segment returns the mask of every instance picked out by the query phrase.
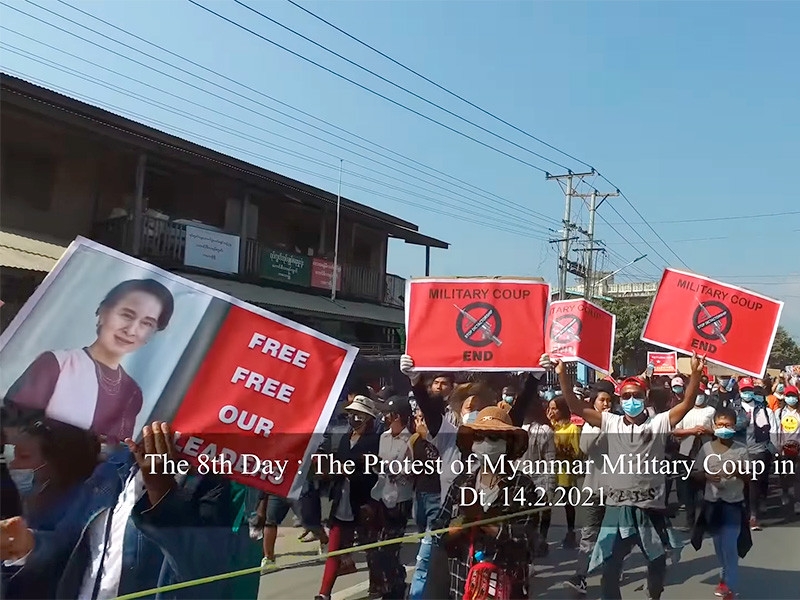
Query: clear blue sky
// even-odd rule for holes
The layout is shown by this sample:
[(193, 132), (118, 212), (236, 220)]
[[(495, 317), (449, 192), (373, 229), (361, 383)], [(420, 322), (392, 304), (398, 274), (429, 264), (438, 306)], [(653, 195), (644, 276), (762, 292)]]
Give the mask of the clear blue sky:
[[(298, 0), (304, 6), (404, 63), (546, 141), (591, 164), (619, 187), (690, 269), (753, 289), (786, 301), (783, 324), (800, 337), (800, 185), (795, 175), (800, 148), (800, 81), (796, 59), (800, 2), (709, 2), (313, 2)], [(471, 194), (366, 152), (370, 157), (407, 171), (405, 175), (267, 120), (284, 117), (97, 36), (21, 0), (2, 1), (169, 73), (163, 76), (0, 5), (1, 42), (132, 92), (134, 98), (13, 53), (2, 46), (2, 68), (241, 158), (335, 192), (339, 158), (344, 159), (343, 195), (417, 223), (422, 231), (453, 243), (451, 251), (433, 251), (432, 274), (496, 274), (541, 275), (554, 282), (556, 249), (545, 241), (563, 215), (563, 196), (557, 182), (546, 182), (543, 174), (396, 107), (293, 56), (183, 0), (69, 3), (279, 100), (493, 194)], [(283, 0), (248, 2), (251, 6), (394, 81), (530, 149), (580, 172), (583, 166), (499, 124), (344, 37)], [(197, 0), (229, 18), (408, 105), (553, 173), (563, 170), (469, 126), (380, 81), (229, 1)], [(624, 199), (610, 199), (599, 211), (614, 228), (600, 221), (597, 232), (610, 251), (604, 262), (609, 271), (646, 252), (649, 258), (618, 277), (624, 281), (655, 280), (664, 266), (683, 266), (641, 221)], [(45, 7), (283, 111), (287, 109), (122, 34), (54, 0), (34, 0)], [(424, 274), (423, 249), (392, 242), (388, 270), (406, 277)], [(113, 74), (13, 33), (29, 36), (118, 72)], [(248, 107), (242, 108), (176, 81), (177, 76)], [(656, 249), (649, 249), (611, 209), (611, 203)], [(711, 220), (778, 212), (776, 217)], [(154, 91), (121, 76), (136, 78), (162, 90)], [(186, 114), (177, 114), (148, 103), (154, 100)], [(599, 179), (590, 181), (603, 192), (610, 187)], [(228, 130), (224, 131), (196, 121), (200, 117)]]

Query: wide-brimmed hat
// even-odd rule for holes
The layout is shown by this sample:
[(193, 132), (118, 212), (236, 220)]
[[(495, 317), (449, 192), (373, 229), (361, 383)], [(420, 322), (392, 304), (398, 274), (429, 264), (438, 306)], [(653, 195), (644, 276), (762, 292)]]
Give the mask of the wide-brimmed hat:
[(364, 414), (373, 418), (378, 416), (379, 412), (373, 400), (363, 395), (357, 395), (350, 404), (345, 407), (345, 412)]
[(512, 422), (508, 412), (497, 406), (489, 406), (479, 412), (474, 422), (460, 426), (457, 433), (457, 445), (462, 452), (471, 453), (473, 441), (476, 434), (499, 434), (507, 440), (506, 458), (513, 461), (524, 455), (528, 447), (528, 433), (520, 427), (516, 427)]

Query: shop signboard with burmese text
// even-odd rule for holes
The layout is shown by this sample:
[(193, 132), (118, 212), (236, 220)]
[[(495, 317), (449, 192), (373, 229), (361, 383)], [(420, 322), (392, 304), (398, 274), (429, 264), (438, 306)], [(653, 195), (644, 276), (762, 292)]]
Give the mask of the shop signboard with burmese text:
[[(331, 290), (333, 285), (333, 281), (334, 263), (320, 258), (313, 258), (311, 264), (311, 270), (310, 283), (312, 287), (329, 290)], [(337, 279), (336, 286), (337, 291), (341, 291), (342, 287), (342, 268), (340, 264), (336, 266)]]
[(615, 330), (615, 315), (584, 299), (555, 301), (550, 304), (547, 322), (545, 328), (547, 353), (566, 362), (579, 362), (598, 371), (611, 372)]
[(299, 286), (308, 287), (311, 282), (311, 259), (306, 256), (278, 249), (265, 248), (262, 253), (260, 267), (260, 278), (292, 284)]
[(759, 378), (764, 373), (777, 330), (784, 303), (763, 295), (705, 277), (668, 268), (663, 275), (641, 337), (643, 341), (683, 353), (705, 355), (709, 361)]
[(297, 498), (305, 479), (300, 467), (318, 447), (357, 353), (358, 349), (302, 325), (80, 237), (70, 247), (0, 337), (0, 390), (8, 404), (91, 431), (112, 445), (129, 437), (140, 440), (143, 425), (157, 420), (171, 423), (181, 457), (197, 467), (218, 468), (218, 472), (242, 483), (284, 497)]
[(408, 280), (406, 288), (406, 351), (415, 360), (415, 368), (421, 371), (540, 371), (539, 360), (545, 349), (544, 326), (549, 300), (550, 286), (539, 279), (509, 278), (487, 278), (424, 278)]
[(653, 376), (675, 376), (678, 372), (678, 357), (677, 352), (647, 352), (647, 359), (648, 365), (653, 365)]
[(184, 255), (184, 265), (196, 267), (228, 274), (237, 273), (239, 269), (240, 241), (239, 237), (210, 229), (186, 225), (186, 241)]

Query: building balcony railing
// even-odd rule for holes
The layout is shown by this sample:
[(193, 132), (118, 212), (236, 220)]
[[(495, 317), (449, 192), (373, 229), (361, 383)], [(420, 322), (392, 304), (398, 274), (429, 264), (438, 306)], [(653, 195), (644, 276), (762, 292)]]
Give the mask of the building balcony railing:
[[(256, 240), (249, 239), (239, 242), (239, 238), (223, 232), (204, 230), (204, 243), (208, 245), (208, 238), (235, 239), (239, 247), (239, 255), (223, 257), (217, 254), (219, 264), (232, 264), (234, 268), (224, 272), (229, 275), (235, 270), (239, 279), (251, 282), (260, 280), (278, 282), (286, 286), (330, 290), (333, 284), (333, 262), (321, 258), (302, 255), (268, 246)], [(194, 264), (186, 260), (187, 228), (192, 222), (170, 220), (163, 217), (144, 215), (142, 221), (139, 257), (167, 268), (187, 266), (218, 270), (215, 264)], [(402, 309), (405, 290), (405, 279), (369, 268), (344, 263), (337, 266), (337, 290), (343, 297), (363, 301), (371, 301)], [(124, 252), (132, 252), (134, 239), (134, 224), (130, 217), (122, 216), (97, 223), (94, 232), (95, 239), (101, 243)], [(236, 252), (229, 244), (225, 252)]]

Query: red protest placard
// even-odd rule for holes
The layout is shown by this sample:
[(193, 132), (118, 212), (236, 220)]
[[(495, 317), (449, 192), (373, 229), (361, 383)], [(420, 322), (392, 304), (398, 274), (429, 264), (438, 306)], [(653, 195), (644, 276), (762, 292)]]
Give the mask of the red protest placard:
[(536, 280), (522, 279), (474, 278), (454, 279), (416, 279), (407, 281), (406, 298), (406, 324), (407, 340), (406, 351), (414, 359), (416, 369), (423, 371), (540, 371), (539, 360), (545, 349), (543, 330), (550, 293), (549, 284)]
[[(168, 421), (176, 432), (176, 445), (181, 453), (169, 471), (184, 472), (180, 460), (192, 461), (201, 474), (214, 472), (281, 496), (298, 497), (308, 475), (300, 472), (299, 463), (318, 448), (358, 350), (333, 338), (224, 293), (79, 237), (0, 336), (0, 396), (19, 406), (45, 410), (47, 417), (89, 430), (111, 442), (131, 437), (140, 441), (142, 427), (155, 421)], [(54, 385), (41, 386), (43, 375)]]
[(653, 375), (658, 376), (675, 376), (678, 372), (678, 359), (677, 352), (648, 352), (647, 357), (648, 365), (653, 364)]
[(643, 341), (688, 354), (694, 352), (707, 356), (708, 361), (758, 377), (765, 371), (784, 303), (762, 295), (704, 277), (667, 268), (664, 273), (641, 337)]
[(578, 361), (598, 371), (611, 372), (615, 330), (615, 315), (584, 299), (554, 301), (550, 306), (546, 327), (547, 337), (547, 352), (567, 362)]
[[(191, 462), (198, 464), (199, 456), (204, 453), (214, 457), (224, 453), (233, 465), (231, 478), (286, 498), (300, 467), (323, 408), (318, 398), (326, 398), (334, 385), (347, 355), (346, 350), (315, 336), (287, 326), (236, 306), (232, 306), (193, 380), (173, 421), (174, 430), (182, 432), (177, 444)], [(257, 455), (262, 465), (259, 474), (251, 474), (256, 460), (243, 458), (243, 454)]]

